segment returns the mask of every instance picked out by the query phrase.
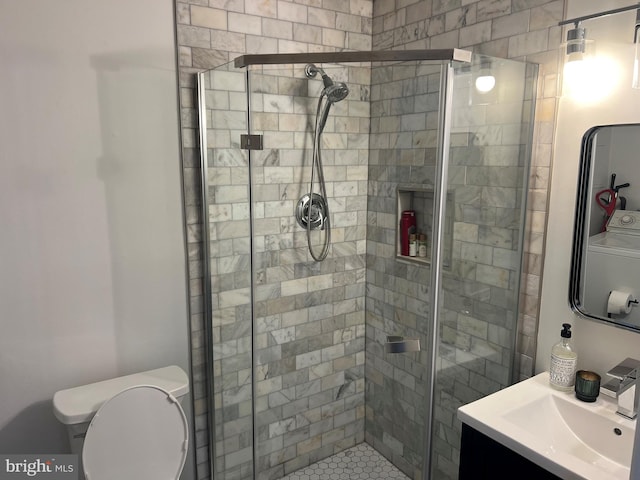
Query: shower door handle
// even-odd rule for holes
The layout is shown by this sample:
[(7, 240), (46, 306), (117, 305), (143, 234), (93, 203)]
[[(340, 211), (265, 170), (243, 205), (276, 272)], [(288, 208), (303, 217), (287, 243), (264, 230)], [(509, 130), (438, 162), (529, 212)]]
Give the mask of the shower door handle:
[(415, 352), (420, 351), (420, 339), (406, 339), (401, 336), (387, 336), (387, 340), (385, 344), (385, 353), (398, 353)]

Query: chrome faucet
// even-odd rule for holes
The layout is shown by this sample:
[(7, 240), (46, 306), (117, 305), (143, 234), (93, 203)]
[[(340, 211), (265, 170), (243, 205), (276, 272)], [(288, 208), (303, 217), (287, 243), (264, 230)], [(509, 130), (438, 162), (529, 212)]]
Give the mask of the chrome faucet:
[(618, 403), (618, 408), (616, 413), (628, 418), (633, 419), (637, 416), (640, 396), (637, 391), (638, 381), (638, 372), (640, 369), (640, 361), (632, 358), (626, 358), (625, 360), (607, 372), (607, 375), (617, 380), (609, 383), (617, 383), (617, 388), (614, 389)]

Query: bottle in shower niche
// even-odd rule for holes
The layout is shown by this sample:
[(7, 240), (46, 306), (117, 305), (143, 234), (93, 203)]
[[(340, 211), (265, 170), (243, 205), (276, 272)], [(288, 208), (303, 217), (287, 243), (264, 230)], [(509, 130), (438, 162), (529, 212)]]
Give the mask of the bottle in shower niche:
[(561, 338), (559, 342), (552, 347), (550, 367), (550, 385), (557, 390), (569, 391), (573, 389), (575, 382), (575, 376), (577, 368), (577, 353), (571, 343), (571, 339), (572, 333), (570, 324), (564, 322), (561, 334)]
[(421, 233), (418, 237), (418, 249), (417, 256), (419, 257), (426, 258), (427, 256), (427, 239), (426, 234)]
[(418, 252), (418, 243), (416, 234), (413, 234), (409, 235), (409, 256), (412, 257), (416, 257)]
[(405, 256), (409, 256), (410, 242), (409, 236), (415, 232), (416, 228), (416, 215), (415, 211), (411, 210), (406, 210), (401, 213), (400, 231), (401, 255)]

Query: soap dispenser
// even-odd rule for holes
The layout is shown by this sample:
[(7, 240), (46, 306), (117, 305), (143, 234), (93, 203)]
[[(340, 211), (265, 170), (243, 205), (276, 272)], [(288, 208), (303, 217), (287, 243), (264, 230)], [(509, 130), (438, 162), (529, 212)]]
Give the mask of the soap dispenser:
[(552, 387), (559, 390), (568, 391), (573, 389), (575, 382), (575, 376), (577, 368), (577, 354), (570, 341), (572, 334), (570, 324), (564, 322), (561, 334), (561, 340), (553, 346), (551, 353), (550, 374), (549, 382)]

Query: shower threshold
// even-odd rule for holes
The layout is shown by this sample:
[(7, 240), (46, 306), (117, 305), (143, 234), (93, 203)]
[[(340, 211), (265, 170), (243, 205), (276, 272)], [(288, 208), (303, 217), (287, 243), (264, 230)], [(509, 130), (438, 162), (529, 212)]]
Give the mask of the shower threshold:
[(322, 480), (326, 479), (337, 480), (379, 480), (388, 479), (409, 480), (409, 478), (367, 443), (362, 443), (283, 477), (283, 480)]

